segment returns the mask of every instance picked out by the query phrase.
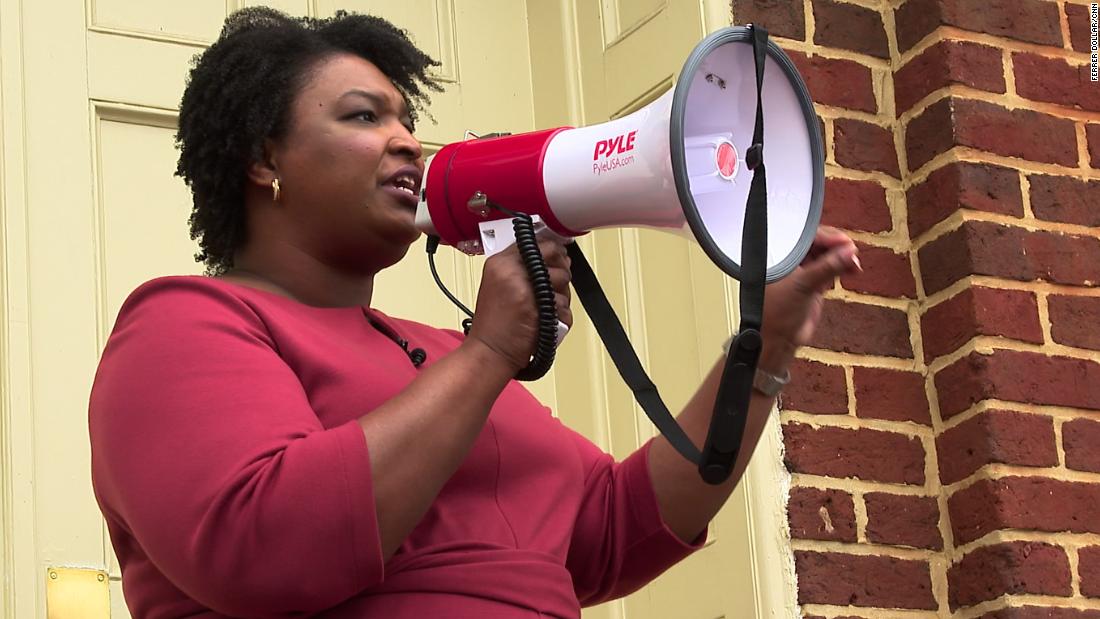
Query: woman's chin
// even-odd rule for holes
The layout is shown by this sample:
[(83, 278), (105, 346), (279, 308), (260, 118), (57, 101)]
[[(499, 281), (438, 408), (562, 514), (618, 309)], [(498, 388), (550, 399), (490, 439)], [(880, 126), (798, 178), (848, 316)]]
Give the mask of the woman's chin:
[(414, 226), (409, 221), (408, 225), (393, 226), (388, 232), (386, 236), (392, 252), (398, 256), (394, 262), (398, 261), (406, 255), (411, 247), (419, 240), (422, 234), (421, 231)]
[(414, 224), (413, 218), (411, 216), (407, 222), (401, 222), (401, 225), (395, 229), (392, 235), (395, 242), (400, 242), (406, 245), (412, 245), (421, 237), (422, 233)]

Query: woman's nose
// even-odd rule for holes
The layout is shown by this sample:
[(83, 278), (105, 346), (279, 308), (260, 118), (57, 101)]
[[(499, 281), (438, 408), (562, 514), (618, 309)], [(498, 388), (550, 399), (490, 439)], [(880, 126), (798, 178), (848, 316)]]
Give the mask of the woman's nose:
[(390, 141), (390, 150), (395, 154), (402, 155), (412, 159), (418, 159), (422, 157), (423, 151), (422, 146), (409, 129), (403, 125), (399, 125)]

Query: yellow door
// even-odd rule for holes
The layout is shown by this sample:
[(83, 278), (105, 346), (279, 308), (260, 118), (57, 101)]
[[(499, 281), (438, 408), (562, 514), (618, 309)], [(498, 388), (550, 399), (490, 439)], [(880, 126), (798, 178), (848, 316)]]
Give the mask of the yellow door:
[[(215, 38), (226, 13), (246, 4), (235, 0), (107, 0), (47, 2), (0, 0), (0, 179), (0, 256), (0, 494), (3, 526), (0, 541), (0, 607), (9, 618), (47, 617), (47, 600), (78, 589), (90, 618), (108, 593), (112, 617), (127, 617), (119, 583), (121, 578), (90, 486), (86, 400), (98, 358), (122, 300), (138, 283), (159, 275), (200, 272), (188, 234), (189, 195), (174, 173), (176, 110), (190, 58)], [(598, 122), (639, 107), (668, 86), (689, 50), (711, 26), (724, 25), (726, 3), (688, 0), (414, 0), (282, 0), (269, 3), (294, 14), (328, 15), (338, 8), (381, 14), (409, 30), (419, 45), (439, 60), (448, 91), (433, 98), (432, 113), (439, 123), (422, 122), (418, 134), (430, 150), (462, 137), (464, 130), (521, 132), (549, 126)], [(671, 409), (679, 409), (714, 358), (730, 326), (728, 285), (696, 247), (663, 234), (609, 231), (585, 237), (584, 246)], [(709, 547), (630, 599), (587, 610), (585, 617), (674, 618), (752, 617), (758, 615), (745, 494), (741, 490), (715, 525)], [(567, 422), (619, 457), (626, 455), (654, 432), (619, 379), (587, 321), (580, 315), (553, 371), (531, 389)], [(420, 244), (402, 262), (379, 277), (377, 304), (389, 313), (455, 329), (461, 316), (435, 288)], [(443, 278), (454, 293), (473, 303), (482, 261), (441, 249), (436, 259)]]

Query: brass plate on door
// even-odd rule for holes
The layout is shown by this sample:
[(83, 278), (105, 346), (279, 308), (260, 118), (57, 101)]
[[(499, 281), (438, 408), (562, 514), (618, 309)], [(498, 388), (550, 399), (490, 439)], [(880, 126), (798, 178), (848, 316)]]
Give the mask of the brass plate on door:
[(110, 619), (109, 577), (105, 571), (85, 568), (48, 568), (46, 575), (46, 605), (47, 619)]

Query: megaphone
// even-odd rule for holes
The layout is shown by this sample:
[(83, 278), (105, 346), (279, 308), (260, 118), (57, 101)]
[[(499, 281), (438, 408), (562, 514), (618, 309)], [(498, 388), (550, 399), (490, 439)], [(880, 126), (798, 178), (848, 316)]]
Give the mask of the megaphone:
[[(752, 145), (756, 102), (754, 62), (749, 27), (733, 27), (713, 33), (697, 46), (687, 60), (676, 85), (651, 104), (623, 118), (581, 128), (564, 127), (513, 135), (467, 140), (445, 145), (428, 164), (415, 225), (468, 253), (483, 253), (479, 223), (509, 216), (470, 202), (478, 193), (511, 209), (539, 216), (548, 228), (564, 237), (577, 237), (595, 229), (613, 227), (648, 227), (683, 235), (698, 243), (718, 268), (740, 280), (745, 209), (752, 173), (745, 161)], [(767, 194), (767, 282), (772, 282), (792, 272), (808, 251), (820, 218), (824, 181), (824, 149), (811, 99), (793, 63), (779, 47), (769, 41), (762, 98), (767, 117), (764, 161), (774, 177)]]
[[(440, 241), (472, 254), (498, 251), (510, 218), (516, 229), (514, 238), (532, 276), (540, 309), (539, 342), (527, 378), (540, 376), (553, 360), (556, 315), (547, 276), (537, 280), (540, 257), (534, 236), (535, 218), (550, 232), (569, 239), (607, 227), (646, 227), (677, 233), (696, 241), (720, 270), (741, 281), (741, 326), (729, 350), (704, 448), (697, 448), (673, 419), (643, 369), (577, 244), (568, 244), (574, 288), (620, 372), (645, 412), (678, 452), (698, 466), (702, 479), (715, 484), (727, 479), (736, 462), (760, 354), (764, 285), (792, 272), (810, 249), (820, 218), (824, 183), (824, 149), (812, 100), (793, 63), (761, 27), (731, 27), (711, 34), (692, 50), (674, 87), (649, 105), (625, 117), (582, 128), (567, 127), (461, 141), (443, 146), (428, 164), (415, 224), (429, 235), (429, 255)], [(767, 183), (765, 169), (773, 170), (771, 186)]]

